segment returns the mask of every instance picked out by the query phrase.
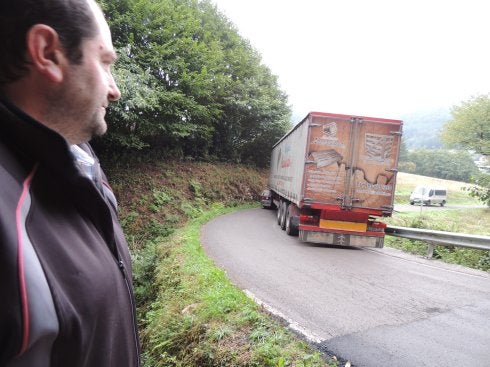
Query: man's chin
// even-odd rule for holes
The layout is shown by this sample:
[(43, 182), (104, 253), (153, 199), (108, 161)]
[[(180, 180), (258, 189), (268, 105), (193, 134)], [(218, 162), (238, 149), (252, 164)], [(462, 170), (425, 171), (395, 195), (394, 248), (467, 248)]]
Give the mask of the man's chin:
[(91, 140), (93, 138), (102, 136), (106, 133), (107, 129), (107, 125), (105, 121), (103, 119), (103, 121), (98, 123), (98, 124), (92, 126), (92, 130), (91, 128), (89, 132), (88, 130), (88, 137), (87, 141)]
[(98, 129), (94, 132), (94, 137), (99, 137), (104, 135), (107, 131), (107, 126), (105, 123), (104, 126)]

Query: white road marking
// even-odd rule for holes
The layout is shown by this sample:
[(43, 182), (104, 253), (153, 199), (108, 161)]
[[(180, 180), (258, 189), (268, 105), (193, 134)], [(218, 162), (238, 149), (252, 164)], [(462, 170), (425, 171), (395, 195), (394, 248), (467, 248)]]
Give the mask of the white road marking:
[(320, 343), (325, 341), (319, 337), (312, 332), (308, 330), (292, 320), (288, 318), (282, 313), (276, 309), (269, 305), (265, 303), (257, 297), (251, 292), (245, 288), (244, 292), (247, 296), (260, 306), (267, 310), (271, 314), (282, 319), (287, 322), (289, 328), (302, 335), (310, 342), (316, 343)]

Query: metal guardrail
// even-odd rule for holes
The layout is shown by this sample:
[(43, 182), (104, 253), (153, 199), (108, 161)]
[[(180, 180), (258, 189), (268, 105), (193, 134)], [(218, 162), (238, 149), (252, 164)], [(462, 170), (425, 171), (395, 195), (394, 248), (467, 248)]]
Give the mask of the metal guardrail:
[(432, 258), (435, 245), (448, 246), (453, 246), (470, 248), (486, 250), (490, 250), (490, 236), (462, 234), (457, 233), (440, 231), (425, 229), (410, 228), (393, 226), (389, 226), (385, 229), (385, 233), (388, 235), (410, 239), (424, 241), (428, 243), (428, 248), (427, 257)]

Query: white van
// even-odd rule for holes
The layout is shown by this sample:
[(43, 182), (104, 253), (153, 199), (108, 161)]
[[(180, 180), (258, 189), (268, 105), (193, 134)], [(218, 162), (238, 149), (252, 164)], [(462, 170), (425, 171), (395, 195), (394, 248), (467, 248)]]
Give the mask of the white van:
[(425, 205), (439, 204), (440, 206), (444, 206), (447, 201), (447, 190), (445, 187), (435, 186), (417, 186), (413, 192), (411, 193), (409, 201), (412, 206), (417, 203), (421, 203)]

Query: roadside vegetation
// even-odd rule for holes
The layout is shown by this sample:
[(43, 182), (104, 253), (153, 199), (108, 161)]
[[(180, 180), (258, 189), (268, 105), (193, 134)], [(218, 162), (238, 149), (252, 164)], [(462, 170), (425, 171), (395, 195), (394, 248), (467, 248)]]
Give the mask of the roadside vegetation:
[(402, 172), (398, 172), (397, 178), (395, 200), (395, 204), (409, 204), (409, 198), (411, 193), (417, 185), (436, 186), (442, 186), (447, 188), (448, 192), (448, 205), (482, 205), (481, 201), (473, 197), (468, 194), (468, 189), (475, 185), (459, 181), (449, 180), (425, 176)]
[[(408, 204), (411, 191), (418, 185), (435, 185), (447, 187), (448, 193), (448, 206), (461, 206), (461, 209), (435, 210), (428, 210), (423, 205), (419, 210), (415, 206), (413, 211), (395, 212), (392, 218), (384, 219), (388, 224), (405, 227), (431, 229), (450, 232), (485, 235), (490, 235), (490, 209), (483, 207), (480, 201), (470, 195), (468, 188), (474, 186), (462, 182), (445, 180), (429, 177), (403, 173), (399, 172), (395, 200), (396, 204)], [(490, 271), (490, 251), (462, 248), (451, 246), (435, 246), (433, 258), (448, 262), (486, 271)], [(423, 256), (427, 255), (427, 242), (413, 241), (396, 237), (386, 236), (385, 245), (418, 255)]]
[[(470, 209), (460, 209), (438, 210), (428, 211), (423, 209), (423, 212), (415, 211), (411, 212), (397, 213), (385, 222), (392, 225), (405, 227), (431, 229), (459, 233), (477, 234), (490, 236), (490, 231), (489, 227), (490, 219), (490, 209), (486, 208), (472, 208)], [(433, 258), (449, 263), (457, 264), (486, 271), (490, 271), (490, 252), (482, 250), (462, 248), (453, 246), (436, 246), (433, 254)], [(385, 246), (393, 247), (414, 254), (422, 256), (426, 256), (427, 252), (427, 243), (419, 241), (414, 241), (396, 237), (386, 236), (385, 242)]]
[(146, 366), (323, 366), (335, 366), (335, 359), (328, 365), (321, 355), (302, 341), (278, 321), (272, 318), (227, 279), (225, 272), (217, 268), (204, 253), (200, 243), (200, 226), (215, 216), (237, 209), (215, 204), (168, 238), (159, 240), (154, 252), (158, 263), (152, 289), (156, 294), (151, 306), (146, 312), (143, 319), (143, 339), (145, 347), (144, 357)]
[(258, 205), (259, 194), (266, 184), (267, 171), (246, 166), (186, 161), (157, 162), (122, 164), (116, 161), (108, 165), (108, 173), (120, 204), (120, 218), (133, 255), (134, 280), (145, 367), (270, 366), (338, 367), (341, 363), (333, 356), (326, 356), (318, 352), (250, 299), (227, 279), (226, 274), (212, 263), (203, 252), (199, 238), (201, 225), (216, 216), (232, 211)]
[(479, 171), (473, 160), (473, 158), (469, 152), (464, 150), (432, 149), (416, 149), (405, 152), (407, 153), (400, 157), (399, 169), (418, 175), (430, 176), (448, 180), (468, 181), (473, 177), (477, 175)]

